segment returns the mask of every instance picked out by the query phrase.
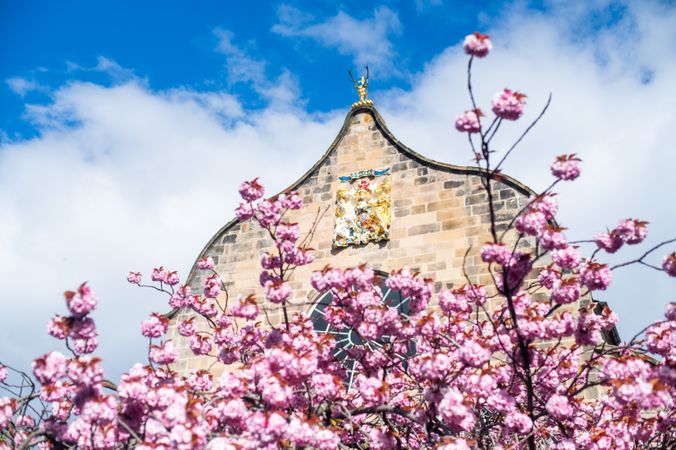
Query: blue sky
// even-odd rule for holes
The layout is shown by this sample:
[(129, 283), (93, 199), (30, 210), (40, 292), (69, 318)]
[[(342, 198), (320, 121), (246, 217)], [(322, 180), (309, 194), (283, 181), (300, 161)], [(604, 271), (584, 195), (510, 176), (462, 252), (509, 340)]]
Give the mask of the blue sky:
[[(268, 76), (273, 77), (286, 70), (298, 77), (303, 87), (302, 97), (309, 111), (326, 111), (345, 105), (353, 96), (345, 69), (355, 65), (353, 53), (339, 50), (339, 44), (324, 46), (312, 37), (292, 39), (274, 30), (283, 21), (284, 13), (301, 16), (304, 23), (317, 23), (343, 14), (366, 25), (382, 22), (382, 27), (368, 39), (386, 38), (392, 45), (390, 65), (380, 64), (376, 55), (370, 59), (374, 86), (409, 88), (412, 74), (421, 70), (428, 61), (451, 43), (459, 41), (467, 31), (481, 28), (491, 17), (512, 6), (500, 1), (471, 2), (463, 1), (401, 1), (397, 2), (329, 1), (298, 2), (264, 1), (128, 1), (104, 2), (78, 1), (8, 1), (0, 6), (0, 54), (4, 63), (0, 66), (0, 78), (4, 80), (19, 77), (52, 88), (72, 79), (85, 80), (106, 84), (117, 81), (107, 73), (93, 70), (101, 57), (113, 61), (147, 81), (151, 90), (183, 86), (202, 91), (225, 89), (236, 92), (247, 107), (261, 107), (263, 102), (249, 87), (246, 80), (231, 79), (224, 68), (226, 61), (223, 54), (216, 51), (219, 42), (216, 30), (229, 30), (233, 35), (233, 43), (247, 52), (251, 57), (265, 62), (263, 69)], [(24, 102), (44, 102), (48, 100), (44, 92), (34, 91), (21, 98), (4, 82), (0, 92), (0, 128), (11, 137), (31, 137), (37, 132), (22, 116)], [(529, 7), (546, 10), (547, 6), (534, 3)], [(375, 18), (374, 10), (380, 10), (382, 19)]]
[[(237, 202), (236, 188), (242, 180), (260, 176), (270, 192), (282, 190), (304, 173), (331, 144), (355, 96), (345, 69), (371, 66), (370, 95), (392, 132), (409, 147), (432, 158), (457, 164), (472, 163), (465, 139), (452, 129), (454, 117), (469, 107), (465, 87), (466, 60), (460, 45), (464, 36), (478, 29), (493, 36), (494, 52), (475, 66), (476, 98), (486, 111), (493, 93), (507, 86), (529, 95), (524, 121), (502, 127), (495, 149), (504, 150), (553, 93), (552, 108), (504, 169), (538, 191), (550, 184), (549, 163), (560, 153), (577, 153), (583, 158), (583, 176), (560, 189), (560, 220), (574, 240), (587, 238), (629, 216), (650, 221), (648, 245), (674, 237), (676, 221), (673, 211), (673, 169), (676, 165), (676, 8), (673, 2), (649, 1), (442, 2), (413, 0), (397, 2), (214, 2), (163, 2), (7, 1), (0, 3), (0, 283), (3, 287), (0, 320), (0, 359), (25, 368), (33, 357), (59, 345), (43, 333), (49, 316), (63, 311), (62, 292), (88, 280), (101, 299), (96, 318), (102, 334), (100, 353), (113, 378), (144, 356), (138, 326), (151, 310), (165, 310), (165, 299), (130, 287), (123, 281), (129, 269), (145, 272), (161, 263), (186, 275), (202, 245), (232, 216)], [(619, 270), (612, 288), (600, 295), (621, 317), (620, 332), (625, 338), (662, 316), (665, 303), (673, 300), (675, 280), (641, 266)], [(640, 248), (606, 259), (611, 263), (640, 254)], [(658, 264), (666, 249), (650, 261)]]

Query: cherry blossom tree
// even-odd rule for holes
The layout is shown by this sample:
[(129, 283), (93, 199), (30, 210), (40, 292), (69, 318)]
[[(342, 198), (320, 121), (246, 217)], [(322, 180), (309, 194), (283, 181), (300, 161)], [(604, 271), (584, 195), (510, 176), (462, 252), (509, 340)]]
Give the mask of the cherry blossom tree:
[[(253, 221), (272, 237), (275, 251), (262, 254), (260, 280), (267, 303), (253, 296), (230, 298), (210, 258), (199, 260), (196, 267), (206, 274), (202, 292), (192, 292), (173, 270), (154, 268), (146, 285), (140, 272), (129, 272), (128, 283), (166, 293), (170, 308), (188, 308), (195, 316), (178, 322), (177, 331), (189, 341), (190, 351), (226, 368), (218, 379), (210, 371), (196, 370), (184, 376), (171, 369), (179, 354), (173, 342), (166, 337), (170, 319), (156, 312), (140, 325), (141, 334), (149, 339), (147, 362), (135, 364), (116, 384), (106, 379), (95, 352), (99, 339), (93, 317), (98, 299), (87, 284), (65, 293), (66, 315), (56, 315), (48, 325), (48, 334), (64, 342), (65, 351), (52, 351), (33, 361), (32, 375), (0, 364), (0, 444), (0, 448), (163, 449), (459, 449), (667, 449), (676, 447), (676, 349), (676, 302), (668, 305), (665, 317), (624, 343), (606, 340), (618, 319), (604, 304), (593, 301), (593, 292), (607, 289), (618, 268), (637, 263), (676, 277), (676, 252), (666, 256), (661, 267), (649, 262), (655, 251), (675, 242), (674, 238), (652, 246), (639, 258), (609, 267), (603, 256), (645, 241), (648, 223), (635, 219), (622, 220), (616, 227), (584, 241), (570, 242), (557, 219), (556, 185), (578, 178), (582, 161), (574, 154), (560, 156), (551, 164), (552, 184), (531, 198), (505, 230), (497, 226), (494, 198), (502, 164), (547, 110), (550, 98), (538, 117), (506, 152), (495, 151), (491, 142), (501, 126), (522, 117), (526, 95), (507, 88), (495, 95), (491, 106), (492, 116), (485, 115), (476, 103), (471, 80), (473, 61), (487, 56), (492, 48), (490, 37), (477, 33), (467, 36), (469, 109), (454, 122), (459, 132), (466, 133), (489, 204), (491, 239), (479, 251), (492, 285), (480, 286), (467, 277), (466, 285), (435, 293), (431, 281), (404, 269), (390, 273), (385, 284), (409, 299), (406, 315), (384, 303), (374, 272), (366, 265), (343, 270), (327, 267), (312, 274), (311, 285), (319, 292), (331, 292), (324, 318), (332, 327), (357, 333), (365, 344), (346, 350), (358, 368), (353, 384), (346, 383), (346, 369), (331, 335), (315, 333), (309, 316), (293, 312), (291, 277), (295, 268), (312, 263), (314, 254), (289, 216), (303, 205), (300, 195), (291, 191), (266, 200), (258, 179), (241, 184), (242, 202), (235, 212), (240, 222)], [(280, 311), (280, 324), (259, 321), (273, 309)], [(527, 254), (520, 244), (526, 239), (535, 243)]]

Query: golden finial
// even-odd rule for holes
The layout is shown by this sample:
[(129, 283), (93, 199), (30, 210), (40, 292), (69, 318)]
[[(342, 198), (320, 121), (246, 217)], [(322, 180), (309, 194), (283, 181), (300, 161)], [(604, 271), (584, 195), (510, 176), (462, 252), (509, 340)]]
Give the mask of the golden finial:
[(367, 89), (368, 88), (369, 70), (368, 66), (365, 66), (366, 74), (361, 76), (360, 80), (355, 80), (352, 74), (352, 69), (347, 70), (350, 77), (359, 96), (359, 101), (352, 104), (352, 108), (356, 108), (360, 106), (369, 106), (373, 105), (373, 101), (367, 98), (368, 94)]

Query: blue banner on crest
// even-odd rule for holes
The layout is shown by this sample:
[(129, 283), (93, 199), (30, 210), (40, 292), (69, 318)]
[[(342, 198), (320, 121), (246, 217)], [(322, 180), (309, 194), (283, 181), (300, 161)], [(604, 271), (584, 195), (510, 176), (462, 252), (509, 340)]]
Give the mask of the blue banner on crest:
[(390, 167), (385, 169), (379, 170), (370, 169), (352, 173), (347, 176), (343, 176), (339, 177), (340, 180), (346, 182), (365, 177), (376, 177), (384, 175), (389, 174)]

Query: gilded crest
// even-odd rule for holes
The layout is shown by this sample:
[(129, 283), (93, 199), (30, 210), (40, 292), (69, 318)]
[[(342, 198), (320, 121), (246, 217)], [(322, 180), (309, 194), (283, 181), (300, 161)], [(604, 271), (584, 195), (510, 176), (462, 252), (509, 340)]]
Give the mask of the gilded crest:
[(350, 245), (356, 245), (389, 240), (391, 217), (391, 186), (387, 176), (380, 179), (375, 177), (388, 174), (388, 169), (381, 171), (367, 171), (359, 172), (348, 177), (340, 177), (344, 181), (352, 181), (349, 185), (338, 190), (336, 197), (336, 219), (333, 240), (333, 247), (346, 247)]

